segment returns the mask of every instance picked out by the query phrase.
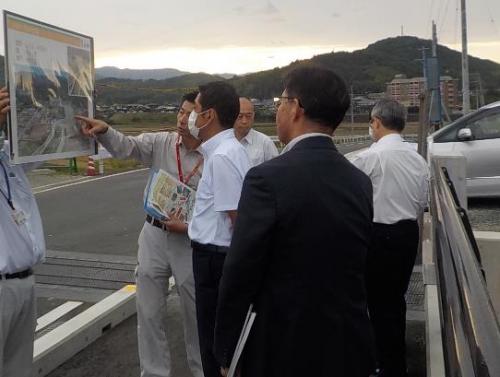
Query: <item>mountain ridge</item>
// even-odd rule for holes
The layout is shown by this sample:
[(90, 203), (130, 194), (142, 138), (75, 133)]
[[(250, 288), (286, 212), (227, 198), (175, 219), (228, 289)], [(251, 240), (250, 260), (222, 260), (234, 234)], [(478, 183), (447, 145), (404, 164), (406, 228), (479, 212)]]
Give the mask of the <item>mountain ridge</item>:
[[(404, 74), (410, 77), (422, 76), (421, 47), (431, 47), (431, 41), (410, 36), (388, 38), (372, 43), (365, 48), (351, 52), (334, 52), (317, 55), (309, 59), (297, 60), (286, 66), (234, 77), (226, 80), (233, 84), (241, 95), (256, 98), (269, 98), (279, 95), (282, 90), (282, 81), (287, 72), (296, 67), (306, 65), (316, 65), (334, 70), (343, 78), (348, 86), (352, 86), (355, 93), (384, 92), (386, 83), (391, 81), (396, 74)], [(199, 85), (210, 81), (227, 79), (223, 76), (203, 73), (184, 73), (184, 74), (160, 80), (150, 79), (137, 79), (101, 78), (96, 80), (96, 88), (99, 102), (108, 103), (160, 103), (177, 101), (183, 93), (195, 89)], [(472, 83), (476, 74), (480, 75), (487, 102), (500, 99), (500, 64), (486, 59), (477, 58), (469, 55), (469, 65)], [(461, 81), (461, 53), (444, 46), (438, 45), (441, 75), (448, 75)], [(0, 56), (0, 83), (3, 75), (3, 57)]]

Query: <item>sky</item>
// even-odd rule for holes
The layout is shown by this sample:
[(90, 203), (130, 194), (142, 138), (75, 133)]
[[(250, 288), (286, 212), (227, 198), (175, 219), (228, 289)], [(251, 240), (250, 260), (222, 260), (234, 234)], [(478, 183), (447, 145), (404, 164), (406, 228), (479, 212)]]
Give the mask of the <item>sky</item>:
[[(188, 1), (148, 0), (44, 0), (1, 0), (0, 8), (94, 37), (96, 67), (107, 66), (142, 69), (155, 68), (175, 68), (189, 72), (230, 73), (242, 74), (283, 66), (297, 59), (306, 59), (318, 54), (334, 51), (351, 51), (362, 48), (381, 39), (403, 34), (431, 39), (431, 20), (436, 21), (439, 43), (461, 50), (460, 11), (460, 0), (284, 0), (192, 0)], [(467, 0), (469, 54), (500, 63), (500, 0)], [(3, 20), (1, 20), (0, 37), (3, 42)], [(0, 54), (4, 55), (4, 46), (0, 41)]]

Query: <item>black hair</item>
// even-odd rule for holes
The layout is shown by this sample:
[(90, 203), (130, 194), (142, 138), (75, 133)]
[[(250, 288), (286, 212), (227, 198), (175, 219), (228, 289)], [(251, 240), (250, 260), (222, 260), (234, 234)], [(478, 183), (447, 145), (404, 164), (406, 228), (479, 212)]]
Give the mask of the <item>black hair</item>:
[(180, 104), (180, 107), (186, 101), (191, 102), (189, 103), (194, 103), (196, 98), (198, 94), (198, 91), (191, 91), (193, 92), (186, 93), (182, 96)]
[(204, 84), (199, 86), (200, 100), (199, 100), (203, 110), (213, 108), (217, 114), (220, 123), (222, 127), (227, 129), (232, 128), (238, 116), (240, 108), (239, 101), (239, 97), (234, 87), (227, 83), (222, 81), (217, 81)]
[(303, 109), (306, 117), (311, 120), (324, 126), (332, 127), (334, 131), (344, 118), (346, 112), (350, 105), (350, 98), (345, 83), (337, 74), (330, 70), (321, 67), (309, 66), (295, 69), (288, 73), (284, 80), (284, 85), (288, 96), (296, 98)]

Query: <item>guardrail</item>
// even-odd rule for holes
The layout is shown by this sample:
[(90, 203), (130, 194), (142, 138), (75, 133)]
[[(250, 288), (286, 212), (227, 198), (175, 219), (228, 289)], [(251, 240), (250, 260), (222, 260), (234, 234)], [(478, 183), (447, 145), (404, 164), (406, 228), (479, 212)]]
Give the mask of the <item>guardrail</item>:
[(441, 328), (446, 376), (500, 376), (500, 328), (484, 278), (478, 249), (465, 210), (461, 207), (452, 182), (445, 167), (436, 159), (431, 161), (432, 178), (431, 187), (431, 207), (434, 251), (440, 307)]
[[(355, 135), (353, 136), (333, 136), (333, 140), (335, 144), (361, 144), (371, 142), (373, 141), (369, 135)], [(410, 142), (416, 142), (417, 138), (417, 134), (409, 134), (407, 135), (403, 135), (404, 140)], [(270, 136), (271, 140), (276, 143), (282, 144), (277, 135), (272, 135), (274, 136)]]

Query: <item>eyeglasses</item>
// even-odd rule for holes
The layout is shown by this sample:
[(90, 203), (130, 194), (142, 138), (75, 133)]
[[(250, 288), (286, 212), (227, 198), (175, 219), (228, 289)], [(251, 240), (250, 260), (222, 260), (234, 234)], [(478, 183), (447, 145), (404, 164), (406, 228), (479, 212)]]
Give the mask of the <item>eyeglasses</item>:
[(302, 107), (300, 100), (298, 97), (280, 96), (281, 97), (276, 97), (273, 99), (275, 108), (277, 109), (281, 104), (283, 101), (284, 100), (288, 101), (293, 100), (297, 100), (300, 107)]

